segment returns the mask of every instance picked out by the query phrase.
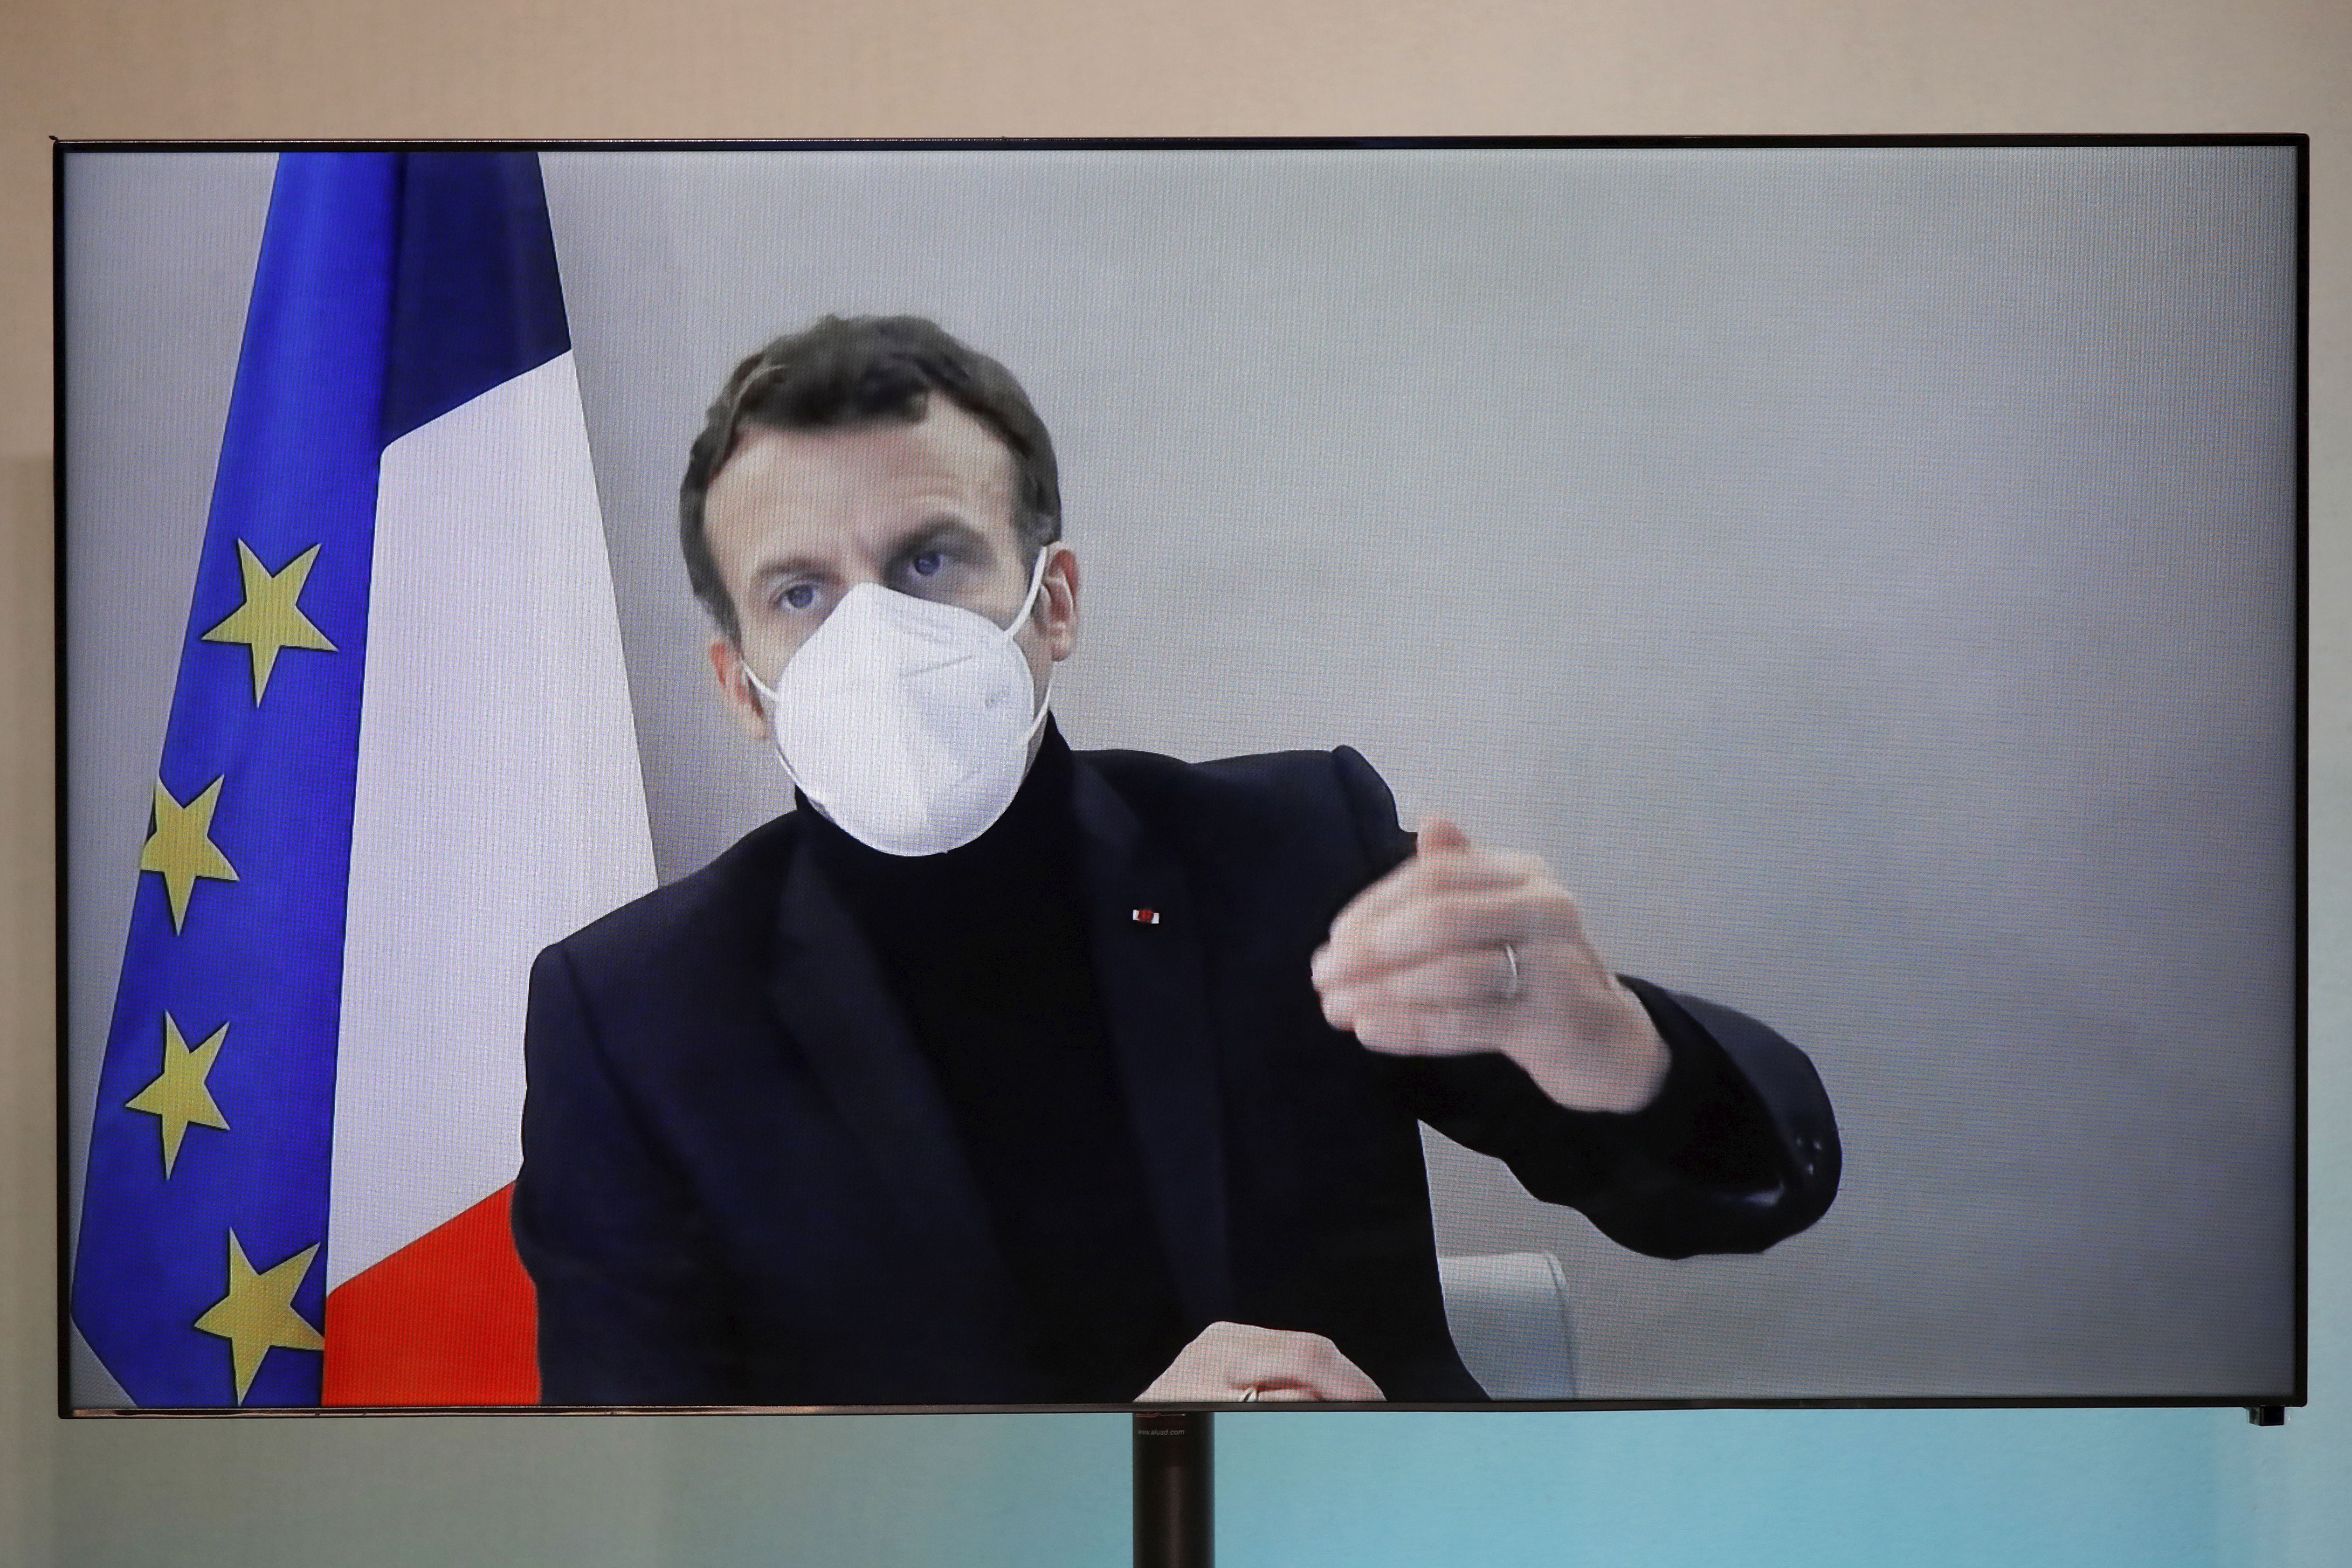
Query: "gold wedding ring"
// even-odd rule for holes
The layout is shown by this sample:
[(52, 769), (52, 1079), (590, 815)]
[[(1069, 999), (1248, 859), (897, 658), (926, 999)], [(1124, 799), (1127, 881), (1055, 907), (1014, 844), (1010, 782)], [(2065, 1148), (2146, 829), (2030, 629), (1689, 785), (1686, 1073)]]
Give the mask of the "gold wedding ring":
[(1519, 959), (1514, 943), (1505, 942), (1501, 947), (1509, 967), (1509, 983), (1503, 1000), (1515, 1001), (1523, 995), (1523, 985)]

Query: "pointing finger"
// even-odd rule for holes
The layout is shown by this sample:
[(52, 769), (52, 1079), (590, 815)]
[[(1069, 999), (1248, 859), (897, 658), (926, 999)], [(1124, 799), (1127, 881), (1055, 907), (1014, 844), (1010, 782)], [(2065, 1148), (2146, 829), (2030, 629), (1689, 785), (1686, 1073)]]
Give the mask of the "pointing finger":
[(1373, 1051), (1391, 1056), (1439, 1057), (1473, 1054), (1497, 1049), (1496, 1025), (1492, 1008), (1470, 1007), (1422, 1008), (1391, 1006), (1369, 1011), (1355, 1019), (1352, 1030), (1362, 1046)]
[(1462, 828), (1448, 818), (1441, 816), (1426, 818), (1417, 833), (1417, 852), (1422, 855), (1470, 852), (1474, 847)]
[[(1341, 1027), (1364, 1013), (1400, 1006), (1419, 1007), (1499, 1006), (1520, 999), (1524, 993), (1520, 969), (1499, 943), (1466, 951), (1447, 952), (1426, 962), (1391, 968), (1381, 974), (1335, 983), (1321, 994), (1328, 1019)], [(1526, 963), (1532, 968), (1537, 949), (1529, 945)]]
[(1517, 887), (1528, 879), (1525, 869), (1498, 857), (1485, 855), (1421, 855), (1402, 863), (1386, 876), (1360, 891), (1335, 918), (1329, 931), (1332, 941), (1344, 941), (1368, 925), (1412, 903), (1435, 896), (1455, 893), (1499, 891)]
[(1359, 983), (1452, 953), (1499, 949), (1501, 944), (1576, 941), (1581, 929), (1573, 900), (1564, 893), (1512, 889), (1435, 894), (1402, 905), (1391, 911), (1334, 929), (1333, 938), (1315, 958), (1310, 977), (1319, 990)]

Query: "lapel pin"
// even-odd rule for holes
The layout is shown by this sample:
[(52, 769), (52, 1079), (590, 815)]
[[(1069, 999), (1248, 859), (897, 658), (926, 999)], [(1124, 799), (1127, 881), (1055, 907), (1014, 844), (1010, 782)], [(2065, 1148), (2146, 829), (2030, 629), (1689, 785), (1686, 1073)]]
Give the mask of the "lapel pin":
[(1147, 908), (1136, 908), (1131, 910), (1131, 920), (1136, 923), (1145, 925), (1157, 925), (1161, 923), (1161, 915), (1159, 911)]

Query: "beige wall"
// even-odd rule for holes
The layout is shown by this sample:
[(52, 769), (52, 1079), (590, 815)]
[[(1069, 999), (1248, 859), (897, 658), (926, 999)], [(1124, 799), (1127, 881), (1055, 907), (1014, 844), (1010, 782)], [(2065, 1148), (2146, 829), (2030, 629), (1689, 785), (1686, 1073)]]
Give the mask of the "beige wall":
[[(0, 8), (0, 1563), (50, 1560), (58, 1496), (126, 1491), (124, 1505), (192, 1520), (188, 1561), (211, 1561), (235, 1536), (200, 1520), (227, 1475), (300, 1468), (312, 1437), (302, 1422), (202, 1430), (53, 1420), (51, 728), (48, 136), (126, 137), (1759, 132), (2308, 131), (2314, 138), (2313, 397), (2314, 1247), (2314, 1394), (2347, 1394), (2352, 1289), (2340, 1204), (2352, 1196), (2347, 962), (2352, 941), (2352, 8), (2336, 0), (1996, 0), (1972, 5), (1825, 0), (1392, 0), (1379, 5), (1334, 0), (864, 0), (817, 6), (783, 0), (631, 5), (603, 0), (428, 0), (370, 8), (306, 0), (8, 0)], [(311, 1467), (256, 1544), (257, 1561), (372, 1562), (366, 1541), (401, 1539), (430, 1563), (436, 1526), (406, 1511), (419, 1505), (469, 1524), (507, 1517), (513, 1561), (640, 1562), (659, 1480), (642, 1461), (656, 1429), (604, 1423), (337, 1426), (333, 1465)], [(2255, 1562), (2323, 1562), (2324, 1497), (2352, 1455), (2347, 1418), (2322, 1405), (2277, 1436), (2245, 1482), (2269, 1512)]]

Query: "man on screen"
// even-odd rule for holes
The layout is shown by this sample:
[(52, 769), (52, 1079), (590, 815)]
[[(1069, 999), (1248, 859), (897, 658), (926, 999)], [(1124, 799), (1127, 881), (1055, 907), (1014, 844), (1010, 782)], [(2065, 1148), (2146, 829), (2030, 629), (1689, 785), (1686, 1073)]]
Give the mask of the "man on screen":
[(1621, 1244), (1660, 1256), (1761, 1248), (1811, 1224), (1834, 1195), (1840, 1159), (1832, 1113), (1806, 1058), (1753, 1019), (1612, 972), (1587, 941), (1574, 902), (1533, 858), (1475, 845), (1442, 819), (1407, 834), (1379, 776), (1350, 749), (1186, 763), (1141, 752), (1073, 752), (1047, 712), (1053, 667), (1077, 647), (1081, 570), (1066, 543), (1052, 442), (1013, 375), (924, 320), (830, 317), (751, 356), (730, 377), (689, 456), (680, 510), (688, 575), (716, 626), (708, 654), (722, 698), (751, 741), (774, 749), (800, 804), (698, 871), (546, 951), (532, 973), (517, 1243), (538, 1288), (543, 1398), (553, 1404), (926, 1405), (1483, 1398), (1447, 1335), (1417, 1121), (1503, 1159), (1538, 1198), (1575, 1205)]

